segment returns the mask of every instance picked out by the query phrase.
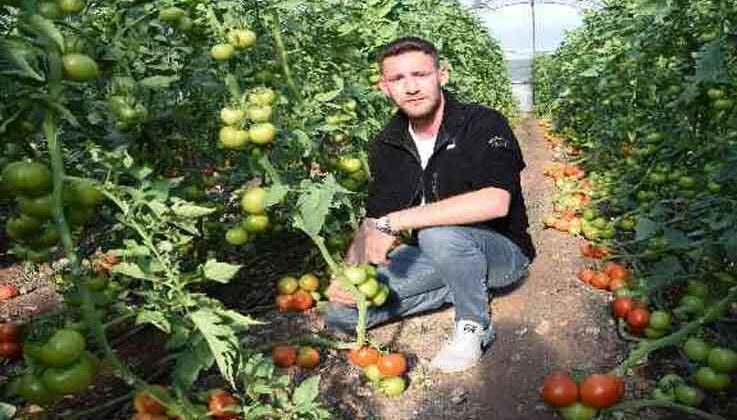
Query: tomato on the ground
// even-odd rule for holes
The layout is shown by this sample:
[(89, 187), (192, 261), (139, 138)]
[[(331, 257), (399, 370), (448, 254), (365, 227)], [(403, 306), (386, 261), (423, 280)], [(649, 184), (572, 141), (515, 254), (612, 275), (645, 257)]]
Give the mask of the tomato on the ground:
[(348, 357), (351, 362), (352, 363), (362, 368), (377, 364), (380, 357), (380, 354), (378, 350), (372, 347), (368, 346), (363, 347), (358, 349), (351, 349), (348, 353)]
[(402, 353), (392, 353), (390, 354), (382, 355), (379, 359), (377, 365), (381, 373), (384, 377), (401, 376), (407, 371), (407, 364), (406, 359)]
[(277, 367), (283, 368), (287, 368), (292, 366), (296, 363), (297, 359), (297, 348), (293, 346), (275, 346), (272, 350), (272, 359)]
[(319, 364), (320, 360), (320, 355), (318, 350), (313, 347), (309, 346), (301, 346), (298, 351), (297, 357), (296, 364), (302, 368), (311, 369), (315, 367)]
[(579, 394), (578, 385), (569, 374), (562, 372), (554, 372), (546, 376), (541, 391), (541, 395), (544, 401), (549, 404), (558, 407), (568, 406), (576, 402)]
[(226, 391), (221, 389), (218, 389), (211, 392), (208, 402), (208, 409), (210, 414), (214, 420), (234, 420), (239, 418), (238, 410), (238, 400), (233, 395)]
[(624, 389), (622, 380), (614, 375), (608, 374), (592, 374), (585, 378), (579, 386), (580, 396), (582, 402), (594, 408), (606, 408), (616, 403), (622, 396)]

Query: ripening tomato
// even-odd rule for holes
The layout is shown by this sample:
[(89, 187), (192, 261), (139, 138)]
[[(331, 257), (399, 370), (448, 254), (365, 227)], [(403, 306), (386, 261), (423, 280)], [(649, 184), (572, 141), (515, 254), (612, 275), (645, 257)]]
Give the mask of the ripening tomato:
[(406, 359), (402, 353), (391, 353), (391, 354), (383, 355), (379, 358), (377, 365), (381, 374), (385, 377), (401, 376), (407, 371), (407, 364)]
[(582, 270), (578, 273), (578, 277), (582, 282), (586, 283), (590, 283), (596, 273), (593, 269), (585, 267), (581, 269)]
[(606, 374), (592, 374), (582, 381), (579, 388), (580, 392), (581, 401), (588, 406), (596, 408), (604, 408), (609, 407), (617, 402), (622, 396), (624, 389), (622, 380), (614, 375)]
[(4, 284), (0, 286), (0, 301), (3, 301), (11, 299), (19, 295), (19, 293), (18, 289), (14, 285)]
[(609, 276), (605, 273), (601, 272), (596, 272), (591, 280), (591, 285), (596, 288), (604, 290), (608, 288), (610, 281)]
[(296, 292), (299, 287), (299, 281), (294, 277), (290, 276), (286, 276), (279, 279), (277, 283), (277, 289), (279, 294), (284, 295), (290, 295)]
[(250, 30), (246, 29), (233, 29), (227, 35), (229, 43), (238, 49), (243, 49), (251, 47), (255, 44), (257, 38), (256, 33)]
[(57, 3), (61, 11), (65, 13), (72, 14), (80, 12), (84, 8), (84, 4), (83, 0), (57, 0)]
[(649, 323), (650, 313), (647, 309), (643, 308), (633, 308), (627, 315), (626, 320), (627, 324), (632, 328), (638, 330), (644, 329)]
[(311, 369), (315, 367), (319, 364), (320, 359), (320, 355), (317, 349), (313, 347), (307, 346), (303, 346), (298, 349), (296, 364), (302, 368)]
[(359, 349), (351, 349), (348, 353), (348, 357), (351, 362), (352, 363), (362, 368), (366, 368), (368, 366), (377, 364), (380, 357), (380, 354), (378, 350), (370, 346), (366, 346)]
[(272, 113), (272, 107), (269, 105), (252, 105), (247, 108), (246, 113), (249, 119), (254, 122), (258, 123), (262, 123), (267, 122), (271, 119)]
[(20, 327), (17, 323), (11, 322), (6, 322), (1, 324), (0, 325), (0, 342), (17, 342), (20, 335)]
[(18, 342), (0, 342), (0, 358), (12, 360), (17, 360), (22, 358), (22, 348)]
[(226, 232), (225, 239), (230, 244), (236, 246), (242, 245), (248, 242), (249, 237), (248, 233), (243, 227), (238, 226), (227, 230)]
[[(162, 415), (166, 413), (166, 407), (156, 398), (149, 392), (141, 391), (136, 394), (134, 400), (134, 407), (137, 412), (142, 413), (147, 413), (157, 415)], [(157, 388), (163, 392), (165, 392), (165, 388), (159, 385), (154, 385), (153, 387)]]
[(293, 346), (275, 346), (272, 350), (272, 359), (274, 363), (277, 367), (283, 368), (287, 368), (292, 366), (296, 363), (297, 359), (297, 348)]
[(385, 378), (380, 380), (379, 384), (379, 388), (381, 392), (390, 397), (398, 397), (405, 391), (406, 387), (406, 383), (404, 378), (397, 376)]
[(317, 291), (320, 285), (320, 282), (318, 277), (312, 273), (308, 273), (301, 275), (298, 281), (300, 288), (306, 291), (310, 292)]
[(221, 109), (220, 114), (221, 121), (225, 124), (231, 126), (237, 125), (241, 123), (245, 117), (245, 112), (238, 108), (225, 107)]
[(266, 190), (260, 187), (252, 187), (247, 190), (244, 194), (242, 198), (240, 203), (242, 209), (248, 213), (253, 214), (260, 214), (264, 213), (265, 209), (265, 202)]
[(226, 61), (232, 58), (235, 52), (235, 48), (231, 44), (225, 43), (217, 44), (212, 47), (210, 51), (211, 56), (214, 60), (219, 61)]
[(298, 311), (304, 311), (311, 308), (314, 304), (314, 300), (312, 296), (309, 292), (303, 290), (299, 290), (293, 294), (292, 308)]
[(210, 395), (208, 402), (208, 409), (210, 414), (214, 420), (234, 420), (239, 418), (239, 414), (235, 410), (238, 404), (238, 400), (233, 395), (226, 391), (221, 389), (215, 389)]
[(569, 374), (562, 372), (554, 372), (545, 377), (541, 392), (542, 399), (547, 403), (553, 406), (559, 407), (568, 406), (574, 403), (578, 400), (578, 385)]
[(249, 133), (248, 131), (229, 126), (224, 126), (219, 130), (218, 141), (220, 146), (225, 149), (235, 150), (243, 148), (249, 140)]
[(79, 53), (69, 53), (62, 56), (62, 61), (65, 77), (70, 80), (78, 82), (88, 82), (98, 77), (99, 73), (99, 69), (96, 61), (87, 55)]
[(278, 311), (282, 312), (286, 312), (293, 309), (293, 304), (294, 296), (290, 294), (281, 294), (276, 296), (275, 301), (275, 305)]
[(276, 135), (276, 129), (274, 125), (268, 122), (258, 123), (251, 126), (248, 131), (250, 139), (253, 143), (261, 145), (271, 143), (274, 139)]

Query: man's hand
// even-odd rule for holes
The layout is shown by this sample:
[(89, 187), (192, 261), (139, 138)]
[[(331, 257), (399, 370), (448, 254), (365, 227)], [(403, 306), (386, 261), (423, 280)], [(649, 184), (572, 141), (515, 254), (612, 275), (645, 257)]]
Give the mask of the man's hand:
[(337, 303), (349, 306), (356, 306), (356, 301), (352, 293), (342, 288), (336, 281), (332, 281), (327, 289), (325, 293), (330, 302)]
[(388, 235), (376, 229), (375, 224), (375, 219), (368, 218), (364, 220), (349, 248), (345, 259), (347, 263), (352, 264), (368, 263), (380, 265), (388, 265), (387, 255), (394, 243), (396, 238), (392, 235)]

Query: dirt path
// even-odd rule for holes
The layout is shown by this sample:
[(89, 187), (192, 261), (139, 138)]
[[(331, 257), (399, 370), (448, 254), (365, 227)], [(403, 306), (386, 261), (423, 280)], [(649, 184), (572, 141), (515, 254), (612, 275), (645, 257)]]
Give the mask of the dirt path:
[(357, 372), (350, 372), (341, 380), (333, 379), (334, 372), (326, 373), (327, 397), (356, 418), (407, 419), (552, 419), (556, 416), (539, 398), (537, 389), (548, 372), (554, 369), (608, 370), (617, 362), (625, 350), (615, 331), (614, 324), (608, 312), (607, 294), (583, 287), (575, 276), (582, 263), (575, 238), (553, 230), (542, 230), (541, 219), (552, 211), (553, 182), (542, 175), (544, 168), (553, 158), (534, 119), (526, 119), (516, 130), (528, 166), (523, 175), (523, 183), (531, 224), (531, 231), (538, 253), (528, 278), (516, 289), (493, 300), (492, 309), (497, 338), (491, 350), (477, 367), (461, 374), (440, 374), (427, 372), (427, 363), (441, 347), (452, 326), (453, 310), (449, 309), (391, 324), (372, 331), (373, 335), (382, 341), (394, 343), (394, 347), (412, 356), (411, 387), (400, 400), (388, 400), (370, 392), (362, 392)]

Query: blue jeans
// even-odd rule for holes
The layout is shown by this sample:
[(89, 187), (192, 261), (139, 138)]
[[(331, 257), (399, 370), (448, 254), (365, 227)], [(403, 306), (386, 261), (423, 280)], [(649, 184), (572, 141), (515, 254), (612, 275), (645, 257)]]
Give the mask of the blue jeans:
[[(394, 319), (438, 308), (448, 303), (455, 305), (455, 319), (476, 321), (491, 332), (491, 320), (488, 307), (491, 290), (508, 286), (525, 276), (529, 265), (529, 260), (511, 240), (494, 231), (464, 226), (423, 228), (418, 234), (418, 246), (402, 245), (391, 252), (389, 265), (378, 269), (378, 279), (389, 286), (391, 293), (386, 303), (380, 307), (368, 309), (367, 323), (369, 327)], [(325, 318), (327, 326), (349, 333), (355, 329), (358, 317), (356, 308), (335, 303), (330, 303)]]

